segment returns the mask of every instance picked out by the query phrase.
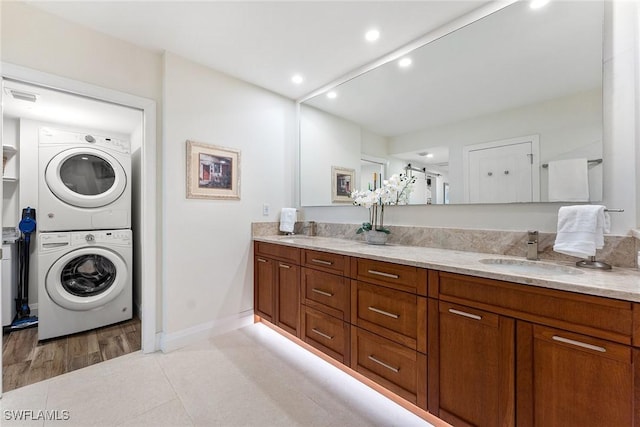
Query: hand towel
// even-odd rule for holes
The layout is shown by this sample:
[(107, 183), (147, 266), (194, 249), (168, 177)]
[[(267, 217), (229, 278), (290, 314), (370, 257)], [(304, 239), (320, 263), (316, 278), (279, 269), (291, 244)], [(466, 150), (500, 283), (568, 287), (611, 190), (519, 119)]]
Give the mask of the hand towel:
[(550, 202), (557, 201), (567, 201), (574, 202), (589, 201), (588, 168), (588, 163), (587, 159), (570, 159), (566, 160), (550, 161), (548, 165), (548, 197)]
[(280, 231), (289, 233), (293, 233), (295, 224), (297, 217), (295, 208), (282, 208), (280, 219), (280, 228), (279, 226)]
[(587, 258), (596, 255), (596, 249), (601, 249), (604, 245), (604, 233), (609, 232), (605, 209), (605, 207), (600, 205), (581, 205), (577, 206), (567, 206), (559, 208), (558, 219), (557, 233), (553, 250), (557, 252), (582, 258)]

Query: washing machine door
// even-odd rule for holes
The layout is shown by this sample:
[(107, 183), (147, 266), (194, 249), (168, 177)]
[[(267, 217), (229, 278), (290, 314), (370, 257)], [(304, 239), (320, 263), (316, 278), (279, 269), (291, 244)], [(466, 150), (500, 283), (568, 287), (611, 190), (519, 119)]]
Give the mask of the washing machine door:
[(70, 205), (83, 208), (95, 208), (105, 206), (117, 200), (124, 192), (127, 182), (127, 178), (124, 168), (114, 157), (104, 151), (88, 147), (79, 147), (63, 151), (54, 156), (47, 165), (45, 173), (45, 180), (49, 189), (57, 198)]
[(126, 262), (116, 253), (108, 249), (97, 247), (88, 247), (75, 250), (60, 257), (51, 267), (46, 275), (45, 284), (48, 295), (58, 305), (68, 310), (82, 311), (94, 309), (102, 306), (116, 298), (129, 283), (129, 272)]

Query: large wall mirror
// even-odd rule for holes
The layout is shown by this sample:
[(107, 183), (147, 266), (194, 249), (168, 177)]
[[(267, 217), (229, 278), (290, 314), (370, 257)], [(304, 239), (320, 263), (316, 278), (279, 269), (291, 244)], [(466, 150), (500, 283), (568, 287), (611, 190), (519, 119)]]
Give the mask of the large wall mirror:
[(603, 106), (602, 95), (603, 1), (558, 1), (536, 10), (531, 9), (528, 2), (517, 2), (410, 52), (406, 57), (412, 62), (403, 68), (400, 61), (389, 62), (333, 88), (331, 97), (326, 92), (306, 100), (300, 104), (300, 198), (302, 207), (336, 205), (332, 198), (332, 167), (355, 170), (351, 190), (368, 188), (376, 178), (402, 173), (416, 177), (410, 203), (421, 204), (503, 203), (602, 201)]

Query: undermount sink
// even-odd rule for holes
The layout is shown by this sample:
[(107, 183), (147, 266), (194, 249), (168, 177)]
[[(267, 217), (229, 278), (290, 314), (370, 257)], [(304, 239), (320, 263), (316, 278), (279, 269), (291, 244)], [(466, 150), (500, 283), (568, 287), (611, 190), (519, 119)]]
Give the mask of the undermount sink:
[(292, 243), (296, 242), (300, 243), (313, 241), (314, 236), (302, 235), (285, 235), (281, 236), (280, 240), (284, 242), (287, 242)]
[(546, 263), (538, 261), (533, 261), (512, 259), (494, 258), (489, 258), (485, 259), (482, 259), (478, 262), (502, 269), (506, 271), (517, 273), (524, 273), (550, 275), (558, 275), (562, 274), (569, 275), (576, 275), (583, 274), (584, 272), (576, 268), (554, 264)]

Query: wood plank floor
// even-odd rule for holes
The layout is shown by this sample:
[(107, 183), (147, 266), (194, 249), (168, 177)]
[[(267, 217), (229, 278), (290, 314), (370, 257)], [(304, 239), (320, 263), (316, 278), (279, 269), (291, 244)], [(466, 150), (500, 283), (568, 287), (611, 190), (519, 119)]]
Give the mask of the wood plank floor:
[(137, 351), (141, 349), (141, 323), (138, 317), (134, 319), (94, 330), (38, 342), (37, 337), (37, 328), (33, 328), (16, 331), (4, 335), (2, 352), (3, 362), (3, 392), (8, 391), (37, 382), (97, 363)]

